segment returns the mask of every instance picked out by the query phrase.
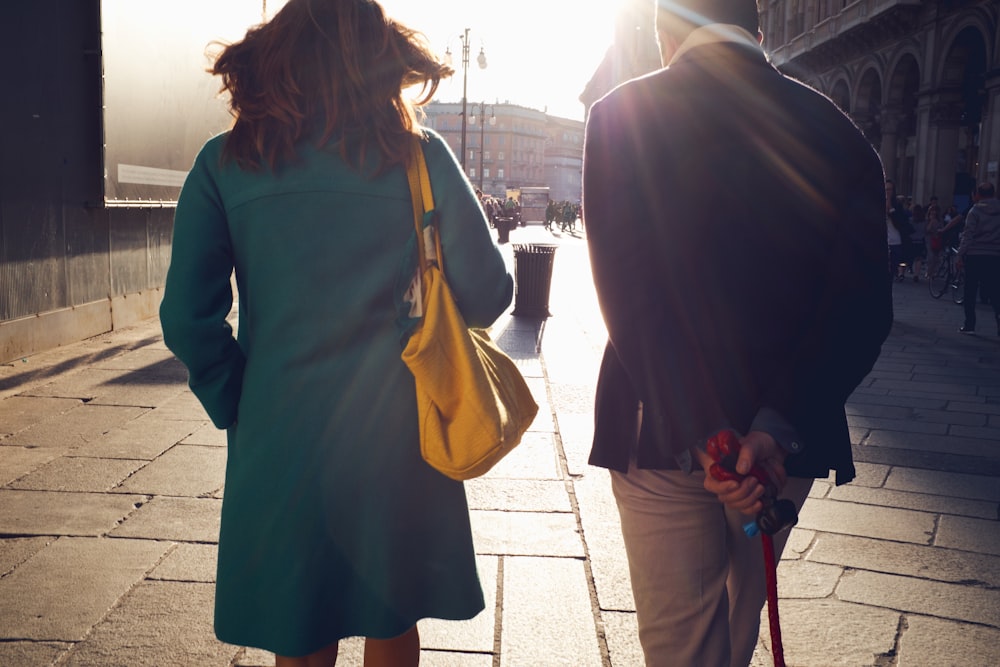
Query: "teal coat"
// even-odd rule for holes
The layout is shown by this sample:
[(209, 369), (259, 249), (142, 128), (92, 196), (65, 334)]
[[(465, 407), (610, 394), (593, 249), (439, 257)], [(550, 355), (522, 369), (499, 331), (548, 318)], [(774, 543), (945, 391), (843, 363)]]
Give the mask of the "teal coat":
[[(220, 640), (292, 656), (307, 654), (346, 636), (393, 637), (425, 617), (467, 620), (483, 608), (463, 485), (431, 469), (420, 457), (413, 377), (400, 359), (402, 345), (398, 320), (401, 296), (413, 270), (413, 217), (405, 170), (398, 166), (373, 179), (349, 167), (335, 151), (302, 147), (300, 161), (276, 171), (248, 172), (220, 158), (226, 134), (204, 145), (183, 188), (176, 211), (172, 256), (160, 311), (165, 343), (189, 369), (189, 384), (217, 428), (227, 428), (229, 447), (219, 549), (215, 627)], [(509, 306), (513, 286), (479, 203), (444, 141), (430, 132), (424, 148), (436, 203), (448, 278), (461, 311), (471, 326), (488, 326)], [(234, 267), (239, 294), (238, 338), (226, 322), (233, 300), (230, 279)]]

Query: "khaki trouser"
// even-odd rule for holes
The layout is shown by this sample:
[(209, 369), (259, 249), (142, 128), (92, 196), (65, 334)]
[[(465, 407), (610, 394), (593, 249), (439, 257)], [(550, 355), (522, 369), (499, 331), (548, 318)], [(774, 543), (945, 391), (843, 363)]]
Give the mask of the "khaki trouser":
[[(612, 470), (612, 486), (618, 505), (636, 605), (640, 641), (648, 667), (744, 667), (750, 663), (757, 642), (761, 611), (766, 599), (766, 582), (760, 538), (748, 538), (741, 527), (751, 518), (725, 508), (718, 499), (703, 488), (704, 472), (688, 474), (671, 470), (643, 470), (632, 467), (626, 475)], [(800, 509), (812, 486), (812, 479), (790, 478), (782, 494)], [(780, 555), (790, 530), (773, 537), (777, 559)]]

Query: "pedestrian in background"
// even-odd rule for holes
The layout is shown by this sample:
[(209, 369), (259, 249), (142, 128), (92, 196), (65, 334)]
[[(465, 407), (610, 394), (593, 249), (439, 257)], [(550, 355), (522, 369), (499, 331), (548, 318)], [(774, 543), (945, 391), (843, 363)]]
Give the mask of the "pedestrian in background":
[(912, 228), (909, 222), (907, 213), (900, 200), (896, 195), (894, 182), (890, 179), (885, 179), (885, 185), (886, 199), (885, 214), (890, 263), (895, 273), (895, 280), (902, 281), (905, 277), (906, 269), (909, 262), (909, 239)]
[[(487, 327), (509, 306), (513, 286), (473, 190), (442, 138), (417, 126), (413, 104), (401, 97), (403, 88), (422, 83), (424, 104), (452, 69), (438, 61), (417, 33), (385, 16), (373, 0), (290, 0), (272, 19), (221, 51), (212, 69), (230, 96), (234, 128), (204, 145), (184, 185), (176, 210), (172, 254), (161, 311), (164, 341), (188, 368), (191, 387), (216, 427), (228, 429), (228, 455), (219, 547), (214, 630), (221, 641), (275, 651), (277, 666), (333, 665), (341, 637), (364, 636), (366, 665), (417, 665), (420, 649), (416, 623), (420, 618), (470, 619), (484, 609), (464, 488), (421, 460), (414, 378), (400, 358), (403, 296), (416, 268), (414, 218), (405, 166), (414, 136), (422, 136), (451, 289), (469, 326)], [(226, 319), (234, 300), (229, 281), (234, 268), (239, 295), (239, 330), (236, 339)]]
[[(891, 279), (887, 264), (885, 179), (878, 155), (856, 126), (827, 98), (775, 70), (760, 46), (756, 0), (660, 0), (657, 5), (656, 31), (665, 68), (621, 85), (591, 107), (586, 131), (583, 176), (589, 250), (599, 302), (610, 335), (596, 388), (594, 441), (589, 462), (610, 469), (627, 552), (641, 643), (647, 665), (748, 665), (754, 651), (766, 588), (760, 542), (746, 538), (741, 526), (761, 508), (762, 485), (753, 478), (719, 483), (706, 473), (712, 461), (705, 451), (706, 439), (723, 428), (740, 434), (740, 473), (759, 463), (798, 507), (805, 500), (814, 479), (834, 473), (838, 485), (855, 477), (844, 401), (873, 367), (891, 323)], [(779, 555), (787, 532), (774, 539)]]
[(921, 204), (913, 204), (910, 211), (910, 264), (913, 282), (918, 282), (923, 274), (924, 264), (927, 258), (926, 235), (926, 210)]
[(990, 183), (981, 183), (976, 190), (975, 203), (966, 215), (957, 257), (958, 267), (965, 269), (964, 301), (964, 322), (959, 332), (975, 333), (977, 323), (976, 312), (978, 292), (983, 291), (992, 305), (996, 321), (998, 335), (1000, 335), (1000, 200), (996, 199), (995, 187)]

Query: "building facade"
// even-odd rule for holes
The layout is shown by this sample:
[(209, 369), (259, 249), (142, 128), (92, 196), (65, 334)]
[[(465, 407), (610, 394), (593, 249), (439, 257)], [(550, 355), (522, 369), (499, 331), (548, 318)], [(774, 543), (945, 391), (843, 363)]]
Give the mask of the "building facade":
[(503, 196), (508, 189), (527, 187), (549, 187), (551, 199), (579, 202), (581, 189), (583, 132), (583, 122), (549, 116), (545, 112), (509, 103), (468, 103), (466, 107), (465, 144), (463, 157), (462, 137), (463, 129), (462, 103), (435, 102), (423, 107), (426, 125), (442, 135), (462, 164), (471, 182), (487, 195)]
[[(759, 0), (764, 45), (776, 67), (828, 95), (854, 119), (881, 155), (887, 176), (896, 182), (896, 191), (924, 204), (932, 195), (961, 207), (967, 204), (974, 183), (988, 181), (997, 184), (1000, 158), (1000, 4), (995, 0)], [(652, 0), (630, 0), (621, 12), (615, 44), (581, 98), (587, 106), (625, 78), (658, 68), (635, 55), (649, 53), (653, 10)]]
[(1000, 4), (994, 0), (856, 0), (822, 0), (811, 2), (791, 0), (764, 0), (761, 21), (771, 60), (782, 70), (827, 94), (853, 118), (881, 154), (887, 177), (895, 180), (897, 192), (911, 196), (923, 204), (933, 195), (960, 208), (967, 204), (974, 183), (988, 181), (997, 184), (1000, 155)]

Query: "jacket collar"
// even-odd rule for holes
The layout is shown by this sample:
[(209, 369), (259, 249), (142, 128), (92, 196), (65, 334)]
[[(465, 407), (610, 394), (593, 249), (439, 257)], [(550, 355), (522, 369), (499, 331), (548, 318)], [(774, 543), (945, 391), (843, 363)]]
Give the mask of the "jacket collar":
[(694, 48), (705, 45), (719, 43), (733, 44), (745, 46), (763, 55), (763, 51), (758, 41), (745, 29), (735, 25), (716, 23), (699, 27), (692, 31), (679, 46), (668, 64), (672, 65), (684, 54)]

